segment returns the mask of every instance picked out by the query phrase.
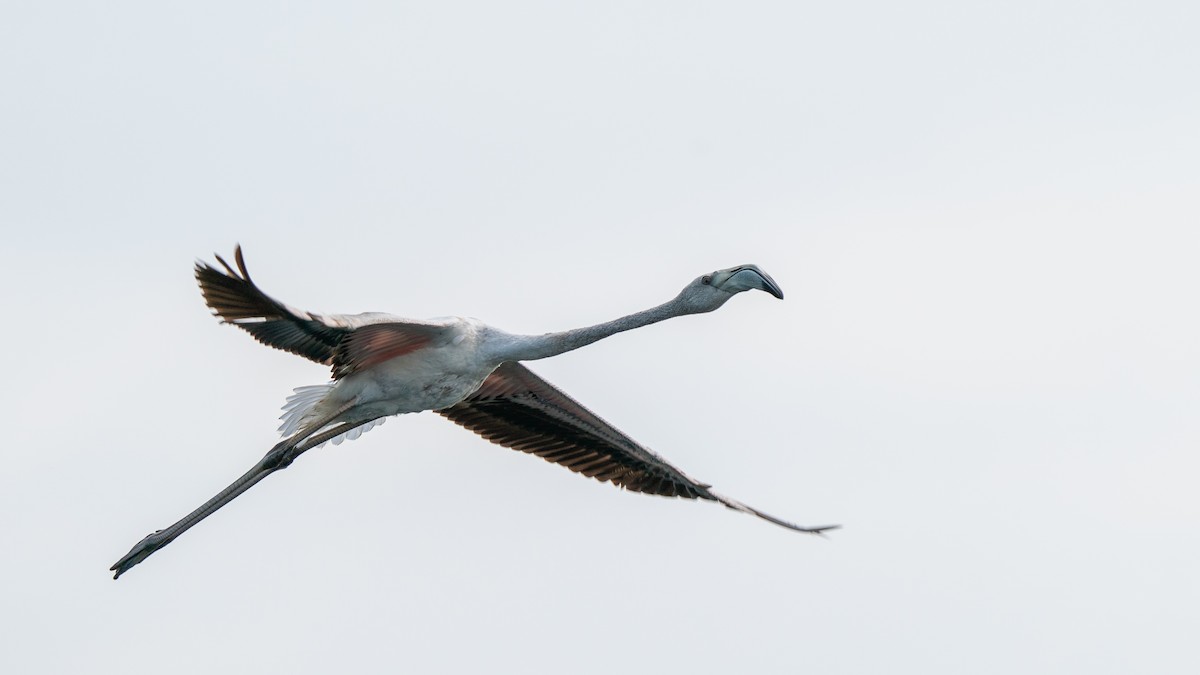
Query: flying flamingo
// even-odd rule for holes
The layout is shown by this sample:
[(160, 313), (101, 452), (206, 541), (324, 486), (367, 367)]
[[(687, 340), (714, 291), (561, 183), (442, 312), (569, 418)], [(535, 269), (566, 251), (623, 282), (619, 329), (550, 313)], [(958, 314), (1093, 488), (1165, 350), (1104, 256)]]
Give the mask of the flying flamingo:
[(539, 456), (581, 474), (637, 492), (713, 501), (796, 531), (818, 534), (839, 526), (803, 527), (784, 521), (712, 491), (592, 413), (519, 363), (562, 354), (615, 334), (679, 316), (714, 311), (739, 292), (758, 288), (782, 300), (784, 294), (771, 277), (754, 265), (743, 265), (706, 274), (690, 282), (674, 299), (653, 308), (590, 327), (540, 335), (513, 335), (470, 318), (407, 319), (387, 314), (321, 315), (294, 309), (265, 295), (249, 277), (240, 246), (235, 251), (236, 270), (216, 255), (223, 270), (199, 261), (194, 271), (206, 302), (217, 317), (250, 333), (259, 342), (332, 367), (332, 383), (298, 388), (288, 399), (280, 430), (285, 437), (242, 477), (175, 524), (146, 536), (110, 568), (119, 576), (272, 473), (290, 465), (301, 454), (324, 443), (350, 440), (393, 415), (431, 410), (497, 444)]

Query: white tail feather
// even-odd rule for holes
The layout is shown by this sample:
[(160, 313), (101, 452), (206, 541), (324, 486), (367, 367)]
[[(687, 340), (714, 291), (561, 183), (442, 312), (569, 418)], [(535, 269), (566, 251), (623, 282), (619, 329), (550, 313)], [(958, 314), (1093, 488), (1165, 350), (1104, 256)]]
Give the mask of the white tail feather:
[(364, 433), (369, 430), (384, 423), (387, 418), (381, 417), (366, 423), (349, 431), (334, 437), (328, 441), (334, 445), (339, 445), (344, 441), (350, 441), (355, 440)]
[[(313, 412), (333, 387), (335, 383), (330, 382), (325, 384), (303, 386), (295, 388), (293, 394), (288, 396), (282, 409), (284, 414), (280, 416), (281, 424), (278, 430), (282, 436), (287, 437), (297, 432), (314, 417)], [(378, 418), (353, 429), (343, 434), (334, 437), (315, 447), (320, 447), (328, 443), (338, 445), (347, 440), (355, 440), (365, 432), (382, 424), (387, 418)]]
[(299, 430), (311, 415), (314, 409), (324, 398), (333, 387), (334, 383), (330, 382), (322, 385), (315, 385), (296, 387), (292, 395), (288, 396), (282, 409), (284, 413), (279, 418), (282, 422), (278, 430), (284, 436), (288, 436)]

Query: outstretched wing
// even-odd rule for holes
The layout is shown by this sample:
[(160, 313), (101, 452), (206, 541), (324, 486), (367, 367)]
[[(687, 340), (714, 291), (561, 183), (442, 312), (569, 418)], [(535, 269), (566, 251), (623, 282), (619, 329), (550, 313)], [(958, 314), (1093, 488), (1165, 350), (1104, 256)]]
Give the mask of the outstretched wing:
[(246, 269), (240, 244), (235, 251), (236, 272), (220, 255), (214, 257), (226, 271), (223, 272), (204, 262), (196, 262), (195, 275), (207, 305), (225, 322), (232, 324), (250, 333), (260, 343), (298, 355), (319, 363), (332, 365), (338, 346), (351, 330), (329, 324), (306, 312), (289, 307), (263, 293), (252, 280)]
[(249, 276), (240, 245), (235, 250), (236, 271), (219, 255), (215, 256), (223, 271), (204, 262), (196, 262), (195, 275), (205, 300), (217, 317), (246, 331), (262, 344), (298, 355), (333, 368), (333, 377), (338, 378), (427, 346), (437, 339), (445, 338), (449, 326), (432, 322), (413, 321), (378, 313), (324, 316), (292, 308), (272, 298), (259, 289)]
[(597, 480), (609, 482), (632, 491), (667, 496), (716, 501), (730, 508), (752, 514), (793, 530), (818, 533), (834, 527), (805, 528), (776, 518), (712, 491), (709, 485), (697, 481), (618, 430), (517, 362), (506, 362), (491, 374), (476, 392), (458, 404), (436, 412), (498, 445), (536, 455)]

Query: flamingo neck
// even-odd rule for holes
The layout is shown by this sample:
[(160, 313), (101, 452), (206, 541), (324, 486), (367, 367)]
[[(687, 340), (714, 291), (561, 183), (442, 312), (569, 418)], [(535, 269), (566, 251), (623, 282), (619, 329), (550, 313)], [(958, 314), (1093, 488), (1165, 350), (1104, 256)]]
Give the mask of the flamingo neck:
[(634, 329), (693, 312), (686, 309), (679, 298), (658, 306), (606, 322), (587, 327), (539, 335), (515, 335), (504, 341), (497, 353), (500, 361), (519, 361), (543, 359), (571, 351), (618, 333)]

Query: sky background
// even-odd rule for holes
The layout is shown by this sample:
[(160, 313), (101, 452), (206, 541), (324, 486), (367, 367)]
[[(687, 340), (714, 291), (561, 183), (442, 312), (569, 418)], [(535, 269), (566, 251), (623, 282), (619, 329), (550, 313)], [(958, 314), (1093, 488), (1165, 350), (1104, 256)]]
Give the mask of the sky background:
[[(1200, 456), (1200, 86), (1200, 6), (1193, 2), (640, 2), (4, 3), (0, 8), (0, 260), (7, 384), (0, 392), (6, 435), (0, 484), (1, 671), (9, 673), (417, 672), (426, 673), (1200, 673)], [(534, 333), (587, 325), (661, 303), (702, 272), (752, 261), (775, 276), (787, 299), (744, 293), (717, 312), (647, 327), (535, 365), (535, 370), (626, 432), (725, 494), (801, 524), (843, 524), (828, 540), (799, 535), (718, 506), (630, 494), (486, 442), (430, 413), (395, 419), (357, 441), (309, 453), (114, 582), (106, 569), (146, 533), (172, 523), (250, 467), (274, 443), (279, 407), (293, 387), (326, 381), (326, 369), (263, 346), (208, 316), (190, 267), (241, 242), (254, 278), (277, 299), (314, 311), (474, 316), (507, 330)]]

